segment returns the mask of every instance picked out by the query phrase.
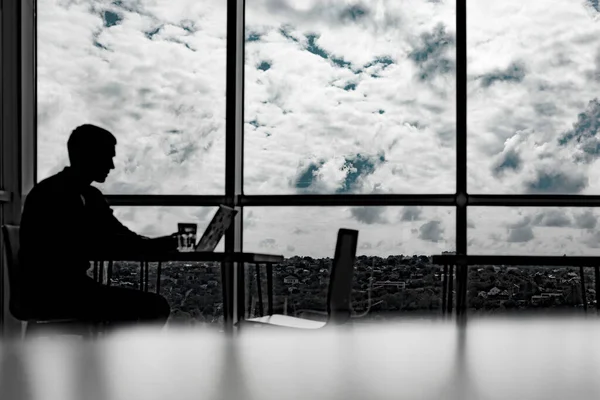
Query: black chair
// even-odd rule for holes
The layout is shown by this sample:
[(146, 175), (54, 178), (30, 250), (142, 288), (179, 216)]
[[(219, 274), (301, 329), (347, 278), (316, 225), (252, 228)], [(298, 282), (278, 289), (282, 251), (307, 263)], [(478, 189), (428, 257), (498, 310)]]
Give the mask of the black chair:
[(358, 234), (358, 230), (340, 229), (338, 233), (334, 260), (333, 261), (329, 284), (327, 304), (327, 321), (318, 321), (290, 316), (278, 314), (244, 320), (241, 324), (256, 325), (266, 325), (276, 327), (307, 329), (318, 329), (327, 326), (336, 326), (345, 324), (352, 316), (351, 304), (350, 304), (354, 271)]
[(9, 310), (13, 317), (26, 323), (24, 335), (26, 336), (30, 334), (51, 331), (67, 334), (81, 335), (85, 338), (93, 338), (96, 333), (98, 322), (81, 321), (76, 319), (68, 319), (50, 318), (39, 315), (32, 311), (23, 297), (19, 256), (20, 241), (19, 230), (19, 226), (11, 225), (3, 225), (2, 230), (6, 251), (6, 259), (8, 268), (9, 286)]

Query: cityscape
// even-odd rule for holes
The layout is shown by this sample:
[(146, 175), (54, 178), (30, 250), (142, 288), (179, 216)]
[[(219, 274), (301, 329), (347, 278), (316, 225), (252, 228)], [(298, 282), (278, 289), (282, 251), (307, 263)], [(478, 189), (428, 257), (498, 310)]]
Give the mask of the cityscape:
[[(584, 305), (594, 307), (596, 303), (594, 268), (584, 268), (585, 295), (583, 295), (579, 268), (559, 267), (482, 266), (470, 266), (468, 278), (468, 312), (472, 314), (500, 314), (508, 312), (580, 312)], [(420, 255), (396, 255), (385, 258), (373, 256), (360, 256), (356, 258), (351, 303), (354, 316), (360, 319), (379, 320), (407, 317), (424, 317), (433, 318), (442, 317), (443, 267), (432, 264), (431, 257)], [(160, 292), (169, 301), (172, 311), (169, 324), (198, 325), (223, 323), (221, 272), (219, 263), (168, 262), (162, 265)], [(294, 256), (273, 267), (273, 308), (275, 313), (316, 319), (325, 318), (327, 293), (332, 259)], [(266, 267), (259, 267), (261, 285), (262, 303), (258, 296), (255, 265), (247, 264), (245, 268), (246, 296), (246, 318), (263, 315), (268, 312)], [(140, 265), (133, 262), (114, 262), (111, 284), (138, 289), (140, 284)], [(149, 291), (156, 291), (157, 263), (149, 263)]]

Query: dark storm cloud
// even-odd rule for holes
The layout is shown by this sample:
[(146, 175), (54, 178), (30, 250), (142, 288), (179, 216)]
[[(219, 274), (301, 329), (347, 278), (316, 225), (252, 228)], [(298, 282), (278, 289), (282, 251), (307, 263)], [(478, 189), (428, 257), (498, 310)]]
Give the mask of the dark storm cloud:
[(425, 241), (438, 242), (443, 240), (443, 236), (444, 230), (442, 226), (440, 221), (429, 221), (421, 226), (419, 229), (419, 238)]
[(486, 88), (492, 85), (497, 82), (510, 82), (517, 83), (522, 82), (526, 74), (526, 70), (524, 62), (515, 62), (503, 70), (498, 69), (492, 72), (485, 74), (480, 77), (481, 81), (481, 86)]
[(532, 223), (537, 226), (550, 227), (566, 227), (571, 226), (572, 222), (565, 212), (560, 210), (546, 210), (535, 215), (533, 219)]
[(388, 222), (383, 216), (385, 209), (384, 207), (374, 207), (355, 207), (351, 208), (351, 214), (353, 218), (362, 223), (370, 225), (373, 224), (384, 224)]
[(550, 193), (563, 194), (570, 194), (579, 193), (587, 187), (588, 183), (588, 178), (580, 174), (574, 175), (570, 175), (563, 172), (552, 172), (538, 171), (536, 179), (532, 181), (525, 182), (525, 189), (527, 193), (534, 194)]
[(105, 11), (103, 14), (104, 26), (108, 28), (109, 28), (118, 24), (123, 18), (118, 14), (114, 12), (110, 11)]
[(531, 227), (527, 226), (528, 227), (524, 227), (515, 229), (511, 229), (507, 241), (513, 243), (520, 243), (527, 242), (531, 241), (534, 237)]
[(592, 229), (596, 227), (597, 223), (597, 218), (590, 209), (583, 212), (583, 213), (575, 215), (575, 227), (582, 229)]
[(420, 207), (414, 206), (405, 206), (401, 214), (401, 221), (416, 221), (421, 219), (422, 211)]
[(341, 188), (337, 190), (337, 193), (350, 193), (358, 189), (359, 189), (361, 178), (374, 173), (377, 166), (384, 162), (386, 157), (382, 154), (376, 157), (371, 157), (358, 154), (355, 156), (345, 158), (345, 162), (343, 168), (348, 169), (348, 172)]
[(555, 104), (550, 102), (545, 102), (541, 103), (538, 103), (534, 104), (534, 109), (537, 114), (543, 116), (551, 116), (556, 114), (557, 110), (557, 108)]
[(306, 50), (311, 53), (331, 62), (336, 66), (342, 68), (351, 68), (351, 63), (347, 61), (340, 57), (337, 57), (331, 54), (319, 46), (317, 42), (321, 35), (310, 34), (306, 35), (307, 43)]
[(522, 165), (522, 161), (519, 155), (513, 150), (510, 150), (503, 154), (503, 155), (499, 162), (492, 168), (492, 172), (495, 176), (499, 176), (503, 174), (507, 170), (511, 170), (516, 171), (520, 170)]
[(355, 22), (359, 21), (363, 19), (369, 15), (370, 11), (364, 4), (357, 3), (349, 6), (341, 11), (340, 16), (341, 21), (351, 21)]
[(446, 57), (448, 52), (455, 44), (455, 37), (447, 33), (443, 24), (438, 24), (431, 33), (427, 32), (421, 35), (421, 44), (410, 53), (408, 57), (416, 64), (418, 65), (420, 70), (419, 75), (419, 80), (428, 80), (433, 78), (437, 75), (452, 72), (455, 68), (455, 62)]
[(177, 145), (173, 144), (170, 144), (170, 149), (168, 154), (172, 159), (175, 163), (181, 164), (188, 160), (198, 149), (198, 145), (194, 142), (189, 142), (185, 143), (181, 143)]
[(318, 164), (314, 163), (310, 163), (300, 174), (295, 183), (295, 187), (298, 189), (308, 189), (312, 186), (315, 181), (315, 175), (318, 171), (320, 167), (325, 163), (322, 161)]
[(596, 98), (589, 102), (586, 110), (578, 115), (578, 120), (573, 125), (573, 129), (565, 133), (559, 140), (559, 145), (565, 146), (571, 144), (577, 146), (588, 156), (587, 161), (593, 161), (600, 153), (600, 141), (597, 136), (600, 129), (600, 101)]

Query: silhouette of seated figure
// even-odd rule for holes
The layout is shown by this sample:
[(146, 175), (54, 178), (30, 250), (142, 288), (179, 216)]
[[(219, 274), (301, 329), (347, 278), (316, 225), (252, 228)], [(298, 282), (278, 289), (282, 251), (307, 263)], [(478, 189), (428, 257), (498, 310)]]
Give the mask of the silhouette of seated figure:
[(171, 309), (165, 298), (157, 294), (119, 287), (109, 287), (95, 281), (87, 275), (91, 258), (96, 252), (109, 249), (118, 251), (125, 249), (149, 253), (175, 251), (177, 247), (176, 234), (153, 239), (136, 234), (119, 222), (100, 191), (91, 185), (92, 182), (103, 182), (114, 167), (113, 161), (117, 140), (109, 131), (87, 124), (78, 127), (72, 132), (67, 143), (70, 165), (58, 173), (38, 183), (27, 196), (22, 214), (20, 234), (20, 255), (21, 267), (19, 290), (26, 310), (41, 318), (75, 318), (85, 321), (108, 321), (109, 325), (118, 326), (135, 322), (162, 325), (167, 321)]

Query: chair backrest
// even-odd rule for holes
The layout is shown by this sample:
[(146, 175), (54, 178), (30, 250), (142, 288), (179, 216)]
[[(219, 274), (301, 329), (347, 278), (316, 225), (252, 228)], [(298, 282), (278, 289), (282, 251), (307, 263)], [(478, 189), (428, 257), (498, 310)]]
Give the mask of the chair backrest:
[(26, 319), (21, 309), (22, 305), (19, 298), (20, 292), (20, 266), (19, 259), (20, 237), (20, 230), (19, 226), (13, 225), (3, 225), (2, 230), (5, 246), (6, 257), (8, 270), (9, 286), (10, 293), (9, 308), (12, 315), (18, 319)]
[(328, 323), (338, 324), (342, 324), (348, 321), (351, 316), (351, 306), (350, 304), (353, 280), (358, 234), (358, 230), (340, 229), (338, 234), (335, 253), (330, 276), (327, 305), (328, 319)]

